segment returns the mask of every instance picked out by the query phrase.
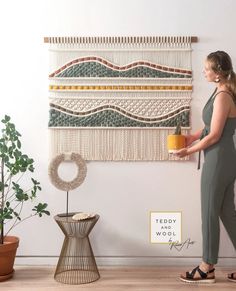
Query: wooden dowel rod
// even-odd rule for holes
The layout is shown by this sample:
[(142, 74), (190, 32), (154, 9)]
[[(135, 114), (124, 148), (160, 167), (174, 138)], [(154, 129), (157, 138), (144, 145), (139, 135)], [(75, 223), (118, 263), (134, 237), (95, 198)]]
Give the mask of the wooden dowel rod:
[[(85, 37), (44, 37), (44, 43), (48, 43), (52, 42), (57, 43), (76, 43), (79, 39), (83, 39)], [(191, 43), (195, 43), (198, 42), (198, 37), (196, 36), (191, 36)], [(165, 37), (165, 42), (168, 42), (171, 38), (173, 39), (178, 37), (176, 36), (172, 36), (174, 37), (168, 36)], [(103, 39), (103, 37), (94, 37), (98, 39)], [(119, 41), (121, 38), (124, 39), (127, 37), (119, 37)], [(135, 37), (135, 39), (139, 38), (143, 38), (141, 37)], [(112, 39), (115, 37), (109, 37)], [(150, 37), (150, 39), (153, 38), (153, 37)], [(158, 37), (154, 37), (156, 38), (158, 39)], [(148, 36), (147, 38), (149, 38)], [(92, 39), (91, 37), (90, 39)], [(53, 42), (52, 40), (53, 38)]]
[(196, 36), (192, 36), (191, 39), (192, 44), (193, 43), (197, 43), (198, 41), (198, 37)]

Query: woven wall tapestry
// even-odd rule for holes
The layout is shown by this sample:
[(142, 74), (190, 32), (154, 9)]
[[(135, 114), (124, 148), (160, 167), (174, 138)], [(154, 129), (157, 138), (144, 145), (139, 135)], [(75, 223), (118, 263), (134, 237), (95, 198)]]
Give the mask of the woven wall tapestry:
[(191, 48), (191, 37), (79, 37), (55, 38), (51, 37), (46, 40), (49, 44), (49, 102), (50, 106), (49, 123), (51, 157), (64, 152), (77, 152), (86, 160), (103, 160), (148, 161), (176, 159), (168, 155), (166, 143), (167, 135), (171, 133), (178, 122), (182, 125), (183, 134), (190, 130), (190, 106), (192, 87)]

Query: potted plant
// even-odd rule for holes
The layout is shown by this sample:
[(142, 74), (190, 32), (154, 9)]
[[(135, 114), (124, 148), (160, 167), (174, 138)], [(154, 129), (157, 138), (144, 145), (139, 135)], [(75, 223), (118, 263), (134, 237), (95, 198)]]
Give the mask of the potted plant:
[(185, 147), (185, 136), (181, 134), (181, 127), (180, 123), (178, 123), (175, 129), (175, 132), (167, 137), (167, 142), (168, 152), (172, 154), (176, 153), (178, 150)]
[[(20, 133), (16, 130), (15, 126), (11, 121), (10, 117), (6, 115), (2, 121), (3, 126), (0, 137), (0, 281), (2, 281), (12, 277), (14, 271), (13, 267), (17, 248), (19, 243), (19, 238), (8, 235), (11, 230), (19, 224), (28, 219), (34, 216), (50, 215), (46, 203), (39, 203), (33, 206), (32, 211), (27, 215), (23, 214), (23, 210), (25, 203), (31, 202), (36, 199), (37, 192), (41, 190), (40, 183), (32, 177), (29, 177), (27, 173), (34, 172), (34, 160), (21, 152)], [(25, 177), (30, 181), (30, 187), (27, 180), (21, 179)], [(27, 190), (26, 191), (22, 185), (27, 185)]]

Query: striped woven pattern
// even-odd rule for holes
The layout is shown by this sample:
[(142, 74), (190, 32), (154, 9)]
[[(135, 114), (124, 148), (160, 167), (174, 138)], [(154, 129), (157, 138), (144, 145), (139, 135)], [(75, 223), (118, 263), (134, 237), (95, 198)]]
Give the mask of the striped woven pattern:
[(174, 117), (171, 117), (171, 115), (164, 116), (161, 118), (141, 118), (134, 115), (131, 115), (121, 111), (119, 112), (116, 107), (115, 110), (109, 109), (111, 110), (101, 109), (98, 113), (96, 111), (89, 115), (85, 116), (73, 116), (54, 109), (50, 109), (50, 119), (49, 126), (52, 127), (115, 127), (174, 127), (178, 123), (182, 124), (182, 126), (187, 127), (189, 126), (189, 109), (184, 109), (180, 112), (173, 112)]
[(64, 38), (63, 42), (51, 40), (49, 79), (49, 121), (48, 125), (51, 133), (51, 154), (54, 155), (64, 151), (79, 152), (85, 159), (98, 160), (152, 160), (175, 159), (168, 156), (166, 145), (167, 134), (174, 131), (175, 125), (180, 124), (185, 134), (190, 128), (190, 106), (192, 89), (191, 48), (190, 37), (182, 38), (164, 38), (160, 37), (148, 38), (102, 38), (90, 38)]
[(66, 78), (71, 77), (95, 77), (102, 78), (106, 77), (119, 78), (191, 78), (191, 71), (163, 66), (156, 64), (144, 61), (135, 62), (124, 66), (119, 66), (115, 65), (104, 59), (97, 57), (87, 57), (74, 60), (64, 65), (60, 68), (48, 76), (51, 77), (62, 77)]
[(185, 86), (181, 85), (161, 85), (157, 86), (147, 85), (149, 86), (141, 85), (142, 86), (131, 85), (127, 86), (125, 85), (103, 86), (105, 85), (99, 86), (94, 86), (86, 85), (88, 86), (76, 85), (50, 85), (48, 90), (65, 90), (74, 91), (81, 90), (92, 91), (96, 90), (109, 91), (117, 91), (115, 90), (122, 91), (162, 91), (160, 90), (169, 91), (175, 90), (180, 91), (190, 91), (192, 90), (192, 86), (186, 85)]
[(164, 116), (173, 116), (173, 112), (179, 112), (183, 110), (190, 110), (189, 101), (188, 99), (160, 99), (156, 98), (140, 99), (129, 99), (124, 97), (122, 98), (109, 98), (94, 99), (84, 98), (80, 99), (64, 98), (52, 98), (50, 101), (50, 107), (61, 111), (62, 112), (77, 116), (82, 116), (89, 115), (95, 112), (111, 108), (120, 112), (123, 112), (128, 115), (135, 115), (145, 119), (160, 118)]

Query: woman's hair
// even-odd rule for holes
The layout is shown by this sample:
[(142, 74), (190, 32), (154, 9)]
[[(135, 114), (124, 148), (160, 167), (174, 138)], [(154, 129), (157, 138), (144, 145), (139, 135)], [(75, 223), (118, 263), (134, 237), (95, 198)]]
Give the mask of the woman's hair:
[(210, 53), (207, 57), (207, 61), (211, 62), (211, 66), (212, 70), (220, 76), (220, 79), (223, 79), (225, 83), (227, 88), (233, 95), (236, 100), (236, 75), (233, 70), (232, 62), (230, 57), (226, 52), (222, 51), (217, 51), (212, 53)]

